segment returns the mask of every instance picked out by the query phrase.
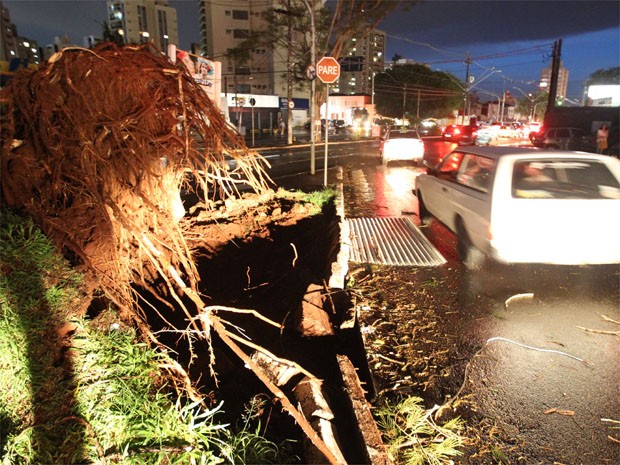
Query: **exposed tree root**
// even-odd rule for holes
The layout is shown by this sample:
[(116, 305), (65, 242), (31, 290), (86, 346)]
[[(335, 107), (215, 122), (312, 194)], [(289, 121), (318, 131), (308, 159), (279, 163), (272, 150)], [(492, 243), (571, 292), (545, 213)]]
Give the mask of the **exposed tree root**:
[[(144, 289), (169, 308), (182, 312), (191, 326), (190, 331), (210, 343), (212, 329), (243, 362), (247, 364), (293, 417), (308, 437), (332, 464), (340, 463), (304, 417), (255, 362), (242, 350), (226, 327), (225, 321), (206, 305), (198, 290), (200, 278), (180, 221), (184, 213), (180, 193), (182, 188), (192, 190), (206, 206), (215, 206), (214, 199), (239, 199), (241, 185), (259, 194), (269, 192), (272, 184), (264, 169), (267, 163), (261, 156), (247, 148), (243, 139), (227, 124), (214, 104), (180, 65), (175, 65), (151, 45), (118, 47), (108, 43), (91, 50), (74, 47), (58, 52), (36, 71), (26, 70), (15, 76), (0, 94), (2, 109), (2, 147), (0, 163), (2, 201), (6, 206), (23, 211), (39, 224), (51, 240), (78, 265), (93, 275), (108, 298), (118, 306), (124, 319), (133, 322), (146, 340), (161, 346), (157, 335), (147, 325), (146, 313), (153, 311), (166, 321), (154, 307), (139, 308), (136, 287)], [(165, 367), (177, 381), (178, 390), (193, 399), (201, 398), (184, 369), (177, 365)], [(234, 169), (229, 168), (228, 159), (234, 160)], [(220, 308), (219, 312), (243, 310)], [(254, 345), (253, 349), (274, 356)], [(213, 356), (211, 352), (211, 369), (213, 376)]]

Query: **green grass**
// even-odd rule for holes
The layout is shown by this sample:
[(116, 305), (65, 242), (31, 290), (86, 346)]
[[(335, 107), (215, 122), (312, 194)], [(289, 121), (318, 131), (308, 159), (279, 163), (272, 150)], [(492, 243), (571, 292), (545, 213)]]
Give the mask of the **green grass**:
[(333, 202), (337, 192), (332, 187), (326, 187), (325, 189), (308, 193), (305, 193), (301, 191), (288, 191), (284, 189), (278, 189), (275, 196), (281, 198), (298, 201), (304, 201), (312, 204), (317, 207), (317, 211), (322, 210), (327, 205)]
[(82, 287), (82, 276), (71, 268), (33, 223), (3, 209), (0, 226), (0, 464), (61, 464), (94, 463), (151, 465), (238, 463), (277, 463), (294, 463), (300, 461), (291, 454), (289, 444), (274, 444), (260, 434), (261, 427), (256, 415), (248, 414), (239, 425), (226, 425), (219, 421), (222, 404), (206, 407), (178, 396), (160, 367), (170, 361), (169, 354), (154, 350), (138, 340), (133, 329), (121, 324), (107, 327), (93, 324), (75, 313), (86, 293)]

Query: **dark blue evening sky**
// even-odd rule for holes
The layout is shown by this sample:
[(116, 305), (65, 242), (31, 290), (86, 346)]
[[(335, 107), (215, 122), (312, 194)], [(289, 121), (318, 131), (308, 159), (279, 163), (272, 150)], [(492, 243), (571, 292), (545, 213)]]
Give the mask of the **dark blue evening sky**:
[[(466, 69), (464, 62), (467, 55), (471, 56), (470, 74), (476, 79), (474, 88), (496, 93), (516, 87), (525, 92), (534, 91), (542, 69), (550, 65), (553, 42), (562, 38), (562, 62), (569, 72), (569, 98), (577, 100), (581, 97), (581, 87), (586, 78), (596, 70), (620, 66), (620, 2), (616, 0), (551, 1), (505, 0), (465, 1), (429, 0), (417, 3), (405, 0), (399, 2), (399, 10), (386, 18), (379, 27), (388, 34), (386, 59), (390, 60), (396, 54), (454, 74), (461, 79), (465, 79)], [(20, 35), (37, 40), (41, 46), (52, 42), (55, 36), (67, 34), (73, 43), (81, 44), (83, 37), (89, 35), (100, 36), (106, 13), (106, 2), (98, 0), (69, 0), (61, 1), (9, 0), (4, 2)], [(191, 42), (199, 42), (198, 2), (194, 0), (168, 1), (177, 11), (179, 21), (180, 47), (188, 50)]]

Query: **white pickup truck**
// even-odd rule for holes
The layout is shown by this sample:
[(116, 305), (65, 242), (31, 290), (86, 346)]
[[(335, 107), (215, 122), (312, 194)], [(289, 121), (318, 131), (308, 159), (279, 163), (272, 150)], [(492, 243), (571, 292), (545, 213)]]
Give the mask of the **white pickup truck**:
[(432, 215), (456, 234), (458, 254), (467, 267), (474, 268), (480, 266), (486, 257), (505, 263), (538, 263), (563, 265), (606, 264), (620, 263), (620, 160), (611, 157), (587, 153), (512, 147), (459, 147), (444, 158), (438, 166), (428, 167), (428, 172), (417, 177), (414, 191), (418, 198), (420, 218), (425, 221)]

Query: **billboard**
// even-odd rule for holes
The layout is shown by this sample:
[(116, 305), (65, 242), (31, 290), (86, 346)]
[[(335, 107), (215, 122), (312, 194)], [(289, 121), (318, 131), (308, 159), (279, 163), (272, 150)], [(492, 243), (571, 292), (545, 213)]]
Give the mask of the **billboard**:
[(592, 85), (587, 87), (585, 103), (586, 106), (611, 106), (613, 107), (620, 106), (620, 85)]
[(204, 57), (193, 55), (183, 50), (178, 49), (172, 44), (168, 49), (168, 56), (174, 64), (177, 60), (183, 62), (187, 71), (207, 94), (212, 101), (222, 110), (221, 91), (221, 62), (210, 60)]

